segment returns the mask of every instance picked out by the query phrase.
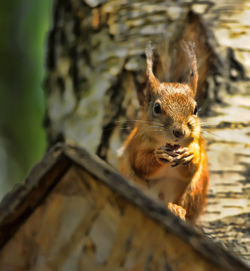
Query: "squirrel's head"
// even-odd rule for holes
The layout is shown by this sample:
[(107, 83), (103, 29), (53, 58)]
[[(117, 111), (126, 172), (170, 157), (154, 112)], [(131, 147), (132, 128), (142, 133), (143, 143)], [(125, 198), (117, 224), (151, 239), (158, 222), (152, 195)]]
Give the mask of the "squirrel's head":
[(195, 98), (197, 86), (198, 76), (196, 58), (193, 44), (189, 43), (183, 43), (191, 68), (188, 83), (167, 83), (165, 82), (161, 83), (155, 76), (153, 72), (153, 51), (151, 45), (148, 46), (146, 50), (147, 64), (147, 70), (148, 84), (146, 92), (146, 99), (144, 107), (144, 118), (148, 121), (148, 125), (152, 127), (150, 132), (151, 136), (158, 140), (158, 141), (168, 143), (172, 145), (178, 144), (176, 145), (186, 146), (194, 139), (200, 137), (200, 124), (199, 122), (197, 105)]

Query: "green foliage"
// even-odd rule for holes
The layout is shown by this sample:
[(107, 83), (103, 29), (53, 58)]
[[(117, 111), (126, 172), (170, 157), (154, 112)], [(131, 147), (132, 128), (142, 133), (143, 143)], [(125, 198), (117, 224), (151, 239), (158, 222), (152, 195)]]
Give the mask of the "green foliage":
[(51, 1), (47, 0), (40, 1), (24, 0), (6, 1), (0, 9), (0, 71), (0, 179), (0, 196), (4, 194), (15, 182), (22, 181), (27, 174), (28, 170), (41, 158), (45, 150), (46, 146), (45, 132), (43, 131), (42, 124), (44, 112), (44, 100), (42, 86), (45, 71), (44, 66), (46, 38), (50, 23), (51, 7)]

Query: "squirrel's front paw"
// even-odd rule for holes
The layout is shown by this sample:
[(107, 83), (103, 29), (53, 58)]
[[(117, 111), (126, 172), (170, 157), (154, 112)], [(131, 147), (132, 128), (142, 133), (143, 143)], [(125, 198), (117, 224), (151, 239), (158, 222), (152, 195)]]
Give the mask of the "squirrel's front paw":
[(191, 162), (193, 158), (193, 153), (188, 150), (190, 149), (180, 147), (177, 149), (172, 149), (168, 146), (161, 146), (163, 147), (159, 147), (156, 151), (155, 154), (158, 160), (161, 162), (169, 163), (173, 163), (172, 166), (173, 167), (174, 167), (181, 164), (185, 165)]
[(186, 210), (182, 207), (176, 204), (172, 203), (168, 203), (168, 209), (174, 214), (179, 217), (183, 220), (185, 220), (186, 214)]
[(180, 164), (185, 165), (189, 164), (193, 159), (193, 153), (186, 148), (182, 148), (186, 150), (184, 151), (180, 154), (174, 158), (173, 162), (174, 162), (172, 166), (173, 167), (180, 165)]
[(174, 157), (176, 156), (173, 152), (166, 148), (168, 147), (165, 146), (161, 146), (163, 147), (159, 147), (155, 152), (155, 155), (157, 159), (161, 162), (168, 163), (168, 162), (172, 162), (174, 161)]

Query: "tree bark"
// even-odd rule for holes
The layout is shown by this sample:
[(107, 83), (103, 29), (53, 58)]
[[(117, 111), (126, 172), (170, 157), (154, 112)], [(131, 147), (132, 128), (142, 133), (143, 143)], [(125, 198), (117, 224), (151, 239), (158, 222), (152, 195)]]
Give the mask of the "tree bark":
[[(187, 63), (182, 64), (183, 58), (179, 49), (179, 40), (191, 40), (195, 42), (199, 69), (198, 102), (204, 107), (202, 112), (206, 117), (205, 121), (214, 125), (206, 130), (216, 135), (207, 135), (211, 177), (210, 193), (207, 210), (203, 220), (207, 227), (207, 231), (214, 237), (224, 240), (229, 240), (233, 245), (237, 237), (236, 229), (230, 238), (226, 233), (232, 220), (227, 219), (228, 214), (233, 214), (237, 225), (238, 217), (249, 211), (250, 202), (248, 197), (249, 189), (247, 185), (249, 178), (249, 132), (250, 126), (248, 99), (250, 85), (249, 81), (250, 69), (245, 59), (250, 56), (249, 29), (246, 18), (249, 13), (249, 1), (206, 1), (198, 3), (194, 1), (178, 1), (162, 0), (155, 2), (146, 1), (98, 0), (54, 0), (53, 26), (48, 38), (47, 73), (45, 88), (47, 100), (47, 111), (45, 123), (49, 145), (59, 141), (74, 141), (116, 166), (117, 162), (116, 154), (132, 127), (137, 115), (146, 81), (144, 50), (150, 39), (157, 48), (155, 68), (159, 78), (171, 81), (184, 80), (183, 73), (187, 67)], [(249, 245), (244, 245), (245, 255), (249, 259)], [(226, 225), (216, 233), (222, 219)], [(244, 216), (244, 225), (247, 230), (249, 218)], [(228, 188), (224, 192), (225, 182), (235, 191)], [(241, 245), (232, 247), (241, 252)], [(226, 157), (231, 157), (229, 162)]]
[[(125, 1), (55, 1), (53, 28), (49, 35), (47, 66), (48, 70), (46, 83), (47, 105), (47, 116), (45, 125), (47, 129), (50, 144), (62, 140), (73, 140), (88, 148), (91, 152), (96, 152), (103, 158), (115, 162), (115, 152), (121, 145), (128, 132), (119, 121), (133, 120), (136, 118), (140, 99), (142, 95), (146, 80), (145, 73), (145, 60), (144, 51), (150, 39), (158, 49), (158, 56), (156, 60), (156, 69), (159, 77), (172, 81), (182, 80), (183, 64), (183, 55), (173, 48), (179, 45), (180, 39), (191, 40), (195, 42), (200, 63), (199, 68), (200, 77), (199, 84), (200, 90), (198, 100), (202, 101), (207, 94), (209, 82), (208, 78), (218, 72), (219, 60), (211, 43), (213, 39), (202, 21), (201, 17), (193, 12), (191, 4), (180, 5), (165, 1), (153, 4), (137, 1), (129, 3)], [(129, 122), (128, 129), (132, 126)]]

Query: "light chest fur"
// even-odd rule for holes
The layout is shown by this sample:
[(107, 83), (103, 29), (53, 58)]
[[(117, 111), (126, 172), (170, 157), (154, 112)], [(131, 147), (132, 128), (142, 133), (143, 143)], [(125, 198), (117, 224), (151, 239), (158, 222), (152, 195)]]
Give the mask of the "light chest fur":
[(180, 197), (183, 193), (187, 186), (190, 181), (190, 178), (186, 177), (186, 178), (182, 175), (179, 167), (170, 167), (172, 166), (168, 164), (164, 166), (154, 175), (147, 179), (147, 187), (147, 194), (150, 194), (150, 196), (156, 199), (165, 203), (172, 202), (176, 202)]

